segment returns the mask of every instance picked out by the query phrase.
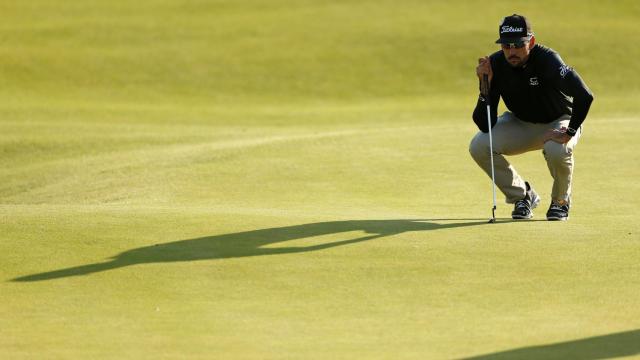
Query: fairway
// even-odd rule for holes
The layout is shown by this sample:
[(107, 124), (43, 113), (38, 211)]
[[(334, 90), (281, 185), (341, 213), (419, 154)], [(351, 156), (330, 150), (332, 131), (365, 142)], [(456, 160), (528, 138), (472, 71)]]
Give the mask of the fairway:
[[(0, 359), (571, 359), (640, 358), (640, 226), (636, 218), (640, 204), (640, 156), (637, 150), (640, 116), (640, 1), (496, 1), (484, 5), (471, 1), (312, 1), (308, 0), (120, 1), (0, 1), (0, 282)], [(516, 11), (531, 18), (538, 42), (554, 49), (579, 72), (596, 96), (575, 154), (576, 164), (570, 221), (546, 222), (552, 182), (541, 151), (509, 158), (543, 198), (532, 221), (511, 221), (511, 205), (498, 193), (497, 224), (488, 224), (492, 203), (491, 182), (470, 157), (467, 146), (477, 129), (470, 117), (479, 92), (475, 70), (478, 58), (495, 50), (499, 19)]]

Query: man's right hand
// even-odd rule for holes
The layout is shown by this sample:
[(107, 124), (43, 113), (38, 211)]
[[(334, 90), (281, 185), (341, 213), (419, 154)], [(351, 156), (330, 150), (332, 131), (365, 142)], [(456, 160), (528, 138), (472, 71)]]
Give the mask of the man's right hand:
[(480, 58), (478, 60), (478, 65), (476, 69), (477, 76), (481, 82), (484, 74), (488, 75), (489, 83), (491, 83), (493, 75), (492, 69), (491, 68), (490, 61), (488, 56), (484, 56), (486, 57)]

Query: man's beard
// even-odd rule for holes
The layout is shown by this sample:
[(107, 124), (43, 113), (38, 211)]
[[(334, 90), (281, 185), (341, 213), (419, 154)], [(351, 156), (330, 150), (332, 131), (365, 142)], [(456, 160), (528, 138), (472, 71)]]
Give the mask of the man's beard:
[[(523, 59), (517, 56), (510, 56), (508, 59), (508, 63), (513, 67), (521, 67), (524, 63)], [(512, 60), (516, 60), (517, 62), (515, 63), (511, 62)]]

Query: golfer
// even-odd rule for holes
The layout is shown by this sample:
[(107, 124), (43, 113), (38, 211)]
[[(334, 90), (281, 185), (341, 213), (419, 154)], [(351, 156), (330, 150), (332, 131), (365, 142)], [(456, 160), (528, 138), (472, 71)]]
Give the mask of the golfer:
[[(472, 157), (487, 174), (491, 176), (490, 148), (487, 109), (487, 101), (489, 102), (496, 185), (506, 197), (506, 202), (514, 204), (512, 219), (530, 219), (533, 215), (532, 210), (540, 201), (539, 196), (506, 159), (504, 155), (516, 155), (535, 150), (542, 150), (544, 157), (553, 180), (551, 203), (546, 215), (548, 220), (568, 220), (571, 203), (571, 192), (574, 163), (573, 152), (582, 133), (582, 126), (593, 100), (593, 94), (575, 70), (564, 63), (558, 53), (537, 43), (529, 21), (523, 16), (515, 14), (503, 19), (499, 27), (499, 39), (495, 42), (501, 44), (501, 50), (479, 59), (476, 73), (480, 80), (487, 74), (489, 89), (488, 97), (481, 94), (473, 113), (473, 119), (480, 130), (471, 141), (469, 149)], [(500, 116), (496, 116), (500, 97), (508, 110)]]

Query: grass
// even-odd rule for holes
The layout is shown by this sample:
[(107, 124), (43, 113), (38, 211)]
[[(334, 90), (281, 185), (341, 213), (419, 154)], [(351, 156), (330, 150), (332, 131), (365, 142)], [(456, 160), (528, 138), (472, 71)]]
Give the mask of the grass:
[[(639, 35), (640, 6), (634, 1), (496, 2), (480, 10), (474, 2), (390, 1), (156, 1), (133, 3), (121, 1), (0, 3), (4, 20), (0, 28), (0, 244), (0, 355), (11, 359), (30, 358), (404, 358), (605, 358), (640, 355), (638, 290), (639, 228), (634, 215), (640, 199), (638, 155), (632, 145), (638, 137), (638, 48), (628, 44)], [(467, 154), (468, 141), (477, 130), (469, 117), (478, 92), (473, 70), (477, 57), (492, 51), (498, 19), (515, 11), (531, 16), (539, 42), (556, 49), (577, 69), (597, 95), (577, 151), (572, 218), (567, 223), (509, 222), (510, 206), (498, 203), (499, 224), (487, 226), (491, 204), (490, 183)], [(513, 157), (514, 164), (546, 199), (552, 185), (541, 153)]]

